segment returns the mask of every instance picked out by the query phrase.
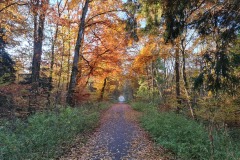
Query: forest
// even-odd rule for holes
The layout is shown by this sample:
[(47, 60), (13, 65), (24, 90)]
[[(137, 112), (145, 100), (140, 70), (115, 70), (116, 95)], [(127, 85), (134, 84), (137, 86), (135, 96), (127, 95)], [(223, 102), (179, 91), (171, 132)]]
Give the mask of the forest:
[[(0, 0), (0, 159), (97, 159), (141, 159), (149, 160), (153, 159), (234, 160), (240, 160), (240, 0)], [(103, 150), (96, 153), (96, 146), (105, 146)], [(103, 135), (109, 135), (113, 142), (104, 142), (110, 138)], [(119, 97), (123, 98), (124, 102), (118, 102)], [(113, 149), (116, 143), (117, 150)], [(125, 145), (125, 140), (130, 145)]]

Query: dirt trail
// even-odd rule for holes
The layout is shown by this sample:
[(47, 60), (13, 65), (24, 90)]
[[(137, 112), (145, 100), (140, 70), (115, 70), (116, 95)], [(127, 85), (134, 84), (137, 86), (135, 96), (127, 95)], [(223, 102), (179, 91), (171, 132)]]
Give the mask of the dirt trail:
[(86, 144), (82, 148), (75, 147), (71, 149), (71, 152), (61, 158), (63, 160), (75, 159), (82, 160), (136, 160), (164, 160), (169, 158), (164, 158), (160, 155), (164, 152), (161, 148), (155, 148), (153, 144), (149, 139), (147, 135), (139, 126), (136, 122), (137, 118), (140, 113), (132, 110), (130, 106), (126, 104), (115, 104), (104, 114), (101, 120), (101, 124), (95, 133), (91, 136)]

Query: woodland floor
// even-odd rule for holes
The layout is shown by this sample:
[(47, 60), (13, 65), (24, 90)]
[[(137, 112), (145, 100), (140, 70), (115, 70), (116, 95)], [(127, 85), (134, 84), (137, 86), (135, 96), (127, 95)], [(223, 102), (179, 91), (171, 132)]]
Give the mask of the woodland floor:
[(88, 137), (87, 142), (83, 144), (82, 141), (76, 142), (67, 154), (62, 156), (60, 159), (63, 160), (75, 159), (84, 160), (98, 160), (102, 159), (107, 160), (165, 160), (171, 159), (165, 155), (164, 150), (160, 147), (155, 146), (151, 140), (146, 132), (142, 130), (137, 121), (138, 117), (141, 116), (139, 112), (133, 110), (129, 105), (125, 104), (115, 104), (103, 114), (99, 128), (95, 132), (95, 133)]

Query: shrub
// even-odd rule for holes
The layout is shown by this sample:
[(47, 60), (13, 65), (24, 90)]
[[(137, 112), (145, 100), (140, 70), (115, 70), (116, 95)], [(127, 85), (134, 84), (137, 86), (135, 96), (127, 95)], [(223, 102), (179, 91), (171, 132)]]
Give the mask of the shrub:
[(38, 113), (28, 118), (27, 123), (22, 121), (17, 120), (14, 124), (14, 130), (11, 129), (13, 124), (6, 122), (0, 129), (0, 159), (49, 159), (54, 158), (63, 153), (62, 146), (70, 144), (77, 134), (81, 133), (84, 131), (91, 129), (96, 126), (99, 114), (95, 112), (90, 113), (85, 110), (73, 108), (62, 108), (59, 113), (49, 112), (51, 113)]
[(133, 109), (141, 112), (148, 112), (152, 110), (156, 110), (156, 108), (154, 104), (153, 103), (149, 103), (137, 102), (132, 102), (131, 105)]
[(150, 133), (157, 143), (170, 150), (177, 154), (180, 157), (184, 159), (208, 159), (210, 153), (209, 152), (210, 148), (209, 147), (208, 135), (205, 131), (203, 126), (200, 125), (193, 121), (188, 120), (181, 116), (177, 115), (173, 113), (149, 113), (143, 117), (141, 121), (143, 126), (146, 130), (150, 132)]
[(144, 129), (148, 131), (156, 143), (173, 152), (174, 152), (177, 157), (181, 159), (206, 160), (212, 159), (221, 160), (236, 160), (240, 158), (240, 146), (238, 141), (233, 141), (231, 137), (227, 131), (213, 131), (213, 143), (214, 149), (213, 149), (210, 141), (208, 132), (205, 127), (205, 126), (193, 120), (177, 114), (170, 112), (159, 113), (156, 109), (153, 104), (151, 105), (144, 103), (139, 102), (137, 103), (133, 103), (132, 107), (137, 110), (143, 112), (144, 114), (141, 118), (141, 123)]
[(234, 140), (227, 131), (214, 131), (213, 135), (214, 139), (213, 143), (214, 145), (214, 150), (213, 159), (220, 160), (239, 160), (240, 158), (240, 141), (238, 140)]

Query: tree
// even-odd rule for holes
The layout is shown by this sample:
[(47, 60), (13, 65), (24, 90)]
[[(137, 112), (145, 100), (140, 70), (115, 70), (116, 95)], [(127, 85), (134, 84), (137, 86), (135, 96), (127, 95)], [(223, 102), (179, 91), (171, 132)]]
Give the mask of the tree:
[[(56, 3), (57, 11), (53, 12), (53, 15), (51, 15), (58, 18), (53, 19), (52, 17), (52, 21), (54, 21), (56, 26), (55, 27), (55, 31), (52, 36), (51, 43), (52, 41), (51, 48), (51, 54), (50, 71), (49, 78), (48, 95), (48, 105), (50, 105), (50, 100), (51, 92), (53, 88), (53, 68), (55, 61), (55, 49), (56, 43), (58, 39), (59, 27), (62, 14), (64, 12), (67, 2), (67, 0), (65, 3), (61, 11), (60, 5), (61, 7), (62, 0), (59, 1), (57, 0), (57, 5)], [(59, 82), (58, 87), (60, 84), (60, 78), (61, 78), (59, 75)], [(64, 51), (61, 53), (64, 54)], [(56, 97), (56, 99), (55, 102), (57, 99)]]
[(0, 28), (0, 84), (3, 83), (9, 82), (13, 82), (15, 79), (15, 74), (14, 64), (15, 64), (12, 59), (9, 55), (5, 50), (5, 46), (6, 44), (5, 39), (6, 39), (5, 35), (5, 31), (7, 31), (3, 28)]
[(81, 20), (79, 24), (78, 36), (77, 39), (75, 47), (74, 54), (73, 62), (71, 76), (68, 90), (67, 99), (67, 103), (71, 105), (75, 104), (74, 103), (73, 100), (73, 96), (74, 92), (77, 82), (77, 76), (79, 73), (78, 62), (79, 64), (79, 58), (83, 55), (80, 55), (80, 50), (82, 46), (83, 38), (85, 27), (85, 20), (87, 13), (90, 1), (91, 0), (86, 0), (82, 11), (82, 15)]
[(0, 4), (0, 28), (4, 28), (6, 31), (6, 41), (8, 46), (15, 47), (15, 45), (19, 44), (19, 42), (18, 37), (24, 34), (26, 34), (28, 28), (26, 20), (27, 15), (26, 17), (24, 14), (27, 14), (21, 9), (23, 8), (25, 9), (27, 5), (28, 4), (26, 0), (9, 0), (5, 1), (1, 1)]
[(46, 14), (48, 6), (49, 0), (32, 0), (31, 3), (32, 10), (33, 14), (34, 22), (34, 47), (33, 51), (34, 50), (32, 62), (32, 81), (33, 83), (37, 83), (39, 82), (40, 74), (40, 69), (42, 54), (42, 47), (44, 35), (44, 26)]
[(191, 26), (196, 28), (200, 36), (204, 38), (203, 45), (204, 43), (208, 47), (206, 51), (203, 55), (203, 70), (196, 79), (195, 83), (195, 87), (200, 87), (198, 86), (204, 85), (208, 91), (210, 91), (217, 95), (218, 91), (228, 89), (230, 82), (234, 79), (231, 75), (232, 69), (230, 61), (230, 50), (236, 39), (239, 32), (240, 27), (239, 10), (240, 4), (236, 1), (232, 1), (222, 0), (224, 1), (210, 2), (206, 2), (204, 7), (207, 9), (204, 13), (199, 12), (199, 16), (195, 18), (191, 24)]
[(128, 0), (126, 4), (126, 6), (128, 14), (127, 13), (128, 17), (126, 23), (126, 29), (129, 34), (129, 36), (131, 39), (132, 37), (134, 41), (138, 41), (139, 39), (137, 34), (137, 30), (138, 26), (136, 18), (136, 14), (139, 8), (139, 5), (136, 0)]

